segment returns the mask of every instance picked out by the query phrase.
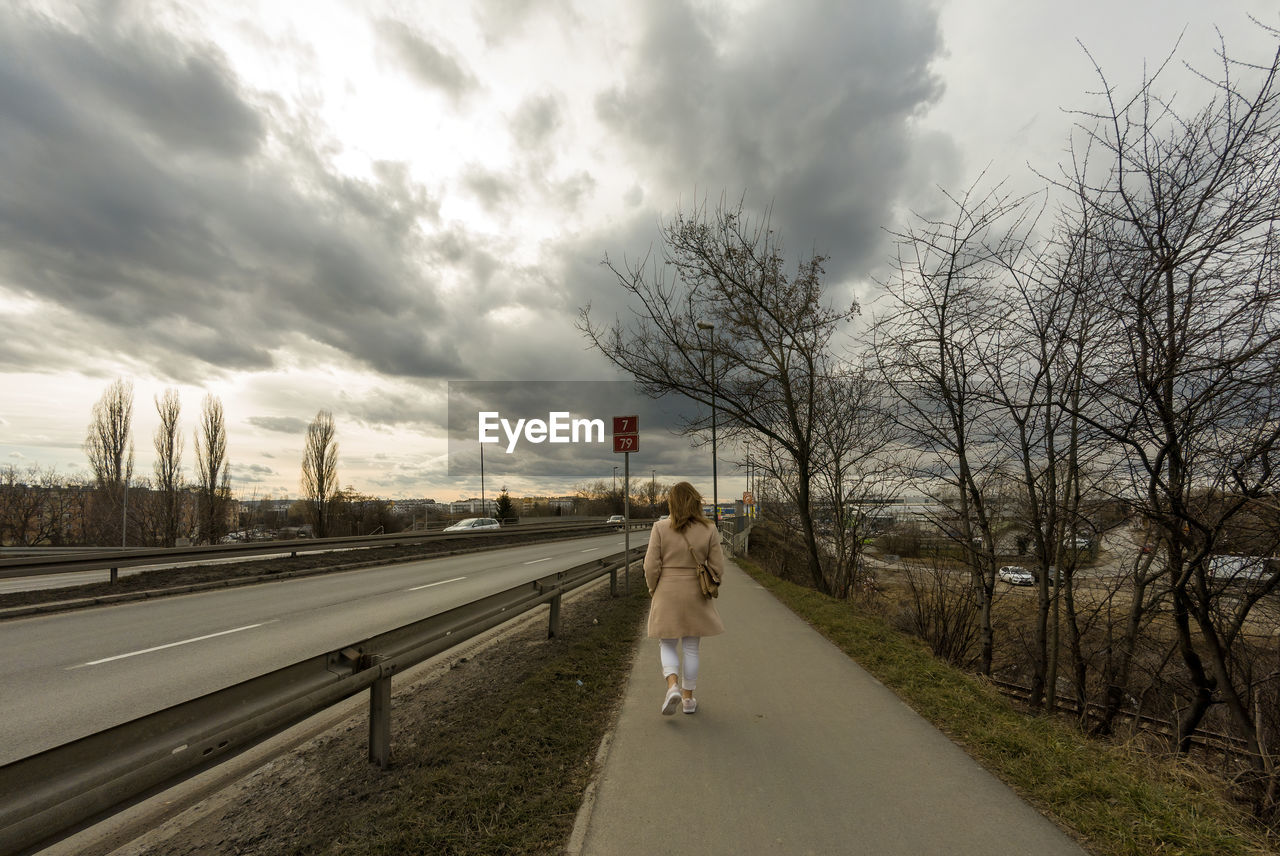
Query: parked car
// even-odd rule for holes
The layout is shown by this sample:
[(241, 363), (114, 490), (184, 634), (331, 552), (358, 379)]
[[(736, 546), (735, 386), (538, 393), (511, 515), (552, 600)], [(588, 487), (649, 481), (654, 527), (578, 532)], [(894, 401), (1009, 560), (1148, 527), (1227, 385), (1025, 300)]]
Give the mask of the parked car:
[(501, 525), (498, 520), (491, 518), (466, 518), (442, 530), (446, 532), (457, 531), (474, 531), (493, 530), (500, 529)]
[[(1057, 572), (1056, 566), (1049, 566), (1047, 573), (1048, 574), (1047, 579), (1049, 586), (1055, 586), (1055, 576)], [(1038, 581), (1039, 575), (1039, 569), (1037, 568), (1033, 573), (1033, 577)]]
[(998, 578), (1003, 581), (1011, 585), (1028, 586), (1034, 584), (1035, 578), (1033, 574), (1025, 568), (1018, 566), (1003, 566), (998, 571)]

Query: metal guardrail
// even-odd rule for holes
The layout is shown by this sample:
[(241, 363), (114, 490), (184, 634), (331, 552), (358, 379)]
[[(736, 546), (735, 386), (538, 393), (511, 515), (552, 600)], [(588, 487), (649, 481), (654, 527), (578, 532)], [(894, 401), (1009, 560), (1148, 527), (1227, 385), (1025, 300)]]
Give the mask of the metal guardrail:
[[(608, 573), (615, 594), (618, 570), (628, 564), (620, 552), (509, 589), (447, 611), (45, 751), (0, 767), (0, 853), (16, 853), (49, 843), (140, 798), (208, 768), (365, 689), (370, 689), (369, 759), (385, 768), (390, 760), (391, 676), (544, 603), (550, 603), (549, 638), (559, 633), (561, 595)], [(632, 562), (645, 551), (643, 544), (632, 549)]]
[[(6, 579), (98, 570), (111, 570), (113, 582), (119, 568), (288, 553), (294, 557), (297, 553), (396, 546), (431, 541), (473, 540), (478, 538), (527, 533), (550, 534), (615, 530), (619, 525), (602, 523), (536, 524), (482, 533), (460, 533), (410, 531), (380, 535), (332, 538), (249, 542), (188, 547), (161, 547), (130, 549), (104, 548), (91, 552), (0, 559), (0, 579)], [(632, 528), (649, 525), (652, 521), (632, 522)]]

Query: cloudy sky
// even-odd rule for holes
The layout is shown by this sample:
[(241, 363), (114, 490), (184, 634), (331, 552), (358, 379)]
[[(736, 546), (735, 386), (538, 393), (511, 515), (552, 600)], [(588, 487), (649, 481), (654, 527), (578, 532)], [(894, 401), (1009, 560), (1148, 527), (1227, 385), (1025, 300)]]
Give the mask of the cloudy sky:
[[(0, 464), (84, 472), (83, 440), (93, 404), (114, 378), (133, 382), (136, 473), (150, 476), (156, 396), (169, 386), (182, 393), (188, 471), (202, 397), (211, 392), (225, 404), (235, 490), (243, 497), (297, 493), (304, 428), (319, 409), (332, 410), (339, 430), (341, 482), (373, 495), (448, 498), (479, 493), (478, 479), (448, 474), (447, 381), (619, 380), (574, 327), (580, 306), (606, 318), (626, 309), (600, 260), (645, 253), (663, 216), (696, 201), (745, 195), (749, 206), (768, 204), (789, 248), (827, 253), (832, 293), (870, 303), (889, 252), (884, 230), (937, 203), (939, 187), (963, 188), (983, 170), (1029, 187), (1060, 160), (1075, 109), (1088, 108), (1100, 84), (1083, 44), (1121, 90), (1129, 90), (1182, 39), (1179, 57), (1211, 71), (1219, 28), (1233, 54), (1266, 62), (1276, 45), (1248, 16), (1280, 26), (1273, 0), (1085, 0), (1073, 4), (987, 0), (646, 0), (558, 0), (219, 2), (18, 2), (0, 4)], [(635, 471), (710, 486), (708, 455), (678, 438), (654, 438), (632, 462)], [(613, 472), (607, 455), (584, 471), (522, 475), (487, 457), (490, 484), (507, 483), (514, 493), (563, 491)], [(721, 493), (741, 491), (741, 475), (722, 463)], [(582, 402), (548, 402), (548, 409), (581, 409)]]

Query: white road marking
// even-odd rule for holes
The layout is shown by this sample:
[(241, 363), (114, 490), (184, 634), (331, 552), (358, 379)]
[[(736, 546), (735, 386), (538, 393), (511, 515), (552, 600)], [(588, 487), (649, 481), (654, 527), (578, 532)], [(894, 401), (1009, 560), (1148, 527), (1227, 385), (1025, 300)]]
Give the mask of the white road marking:
[(596, 548), (591, 548), (579, 551), (582, 553), (591, 552), (593, 552), (602, 549), (598, 547), (594, 547)]
[(529, 565), (551, 560), (552, 557), (545, 557), (540, 559), (526, 562), (522, 563), (525, 565)]
[(241, 627), (189, 639), (131, 652), (88, 662), (72, 668), (79, 668), (85, 666), (92, 666), (141, 655), (179, 646), (253, 629), (263, 626), (263, 622)]
[(454, 582), (465, 580), (466, 576), (444, 580), (407, 589), (406, 591), (415, 591), (429, 588)]

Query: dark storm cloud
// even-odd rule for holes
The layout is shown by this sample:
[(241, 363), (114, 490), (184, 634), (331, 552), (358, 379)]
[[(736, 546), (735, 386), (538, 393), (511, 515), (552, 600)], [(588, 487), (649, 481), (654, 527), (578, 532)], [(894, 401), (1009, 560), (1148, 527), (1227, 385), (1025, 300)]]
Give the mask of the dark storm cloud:
[(377, 23), (377, 30), (381, 38), (419, 81), (442, 90), (456, 102), (477, 88), (477, 82), (474, 76), (459, 59), (453, 56), (401, 21), (385, 19)]
[(389, 427), (408, 427), (422, 430), (426, 434), (433, 434), (440, 428), (445, 415), (438, 412), (438, 400), (419, 391), (409, 392), (375, 388), (356, 395), (341, 394), (338, 398), (338, 409), (344, 421), (351, 418), (363, 426), (377, 429)]
[(183, 55), (172, 52), (170, 43), (100, 19), (92, 41), (20, 10), (10, 10), (0, 69), (7, 84), (1, 94), (7, 112), (48, 139), (62, 132), (74, 132), (77, 122), (66, 110), (72, 106), (59, 92), (74, 90), (74, 109), (93, 112), (110, 124), (133, 125), (176, 147), (240, 158), (258, 149), (266, 131), (257, 113), (241, 99), (222, 53), (209, 47)]
[(815, 251), (833, 256), (827, 270), (833, 280), (863, 272), (878, 262), (883, 246), (882, 227), (890, 222), (892, 207), (915, 178), (907, 172), (912, 156), (911, 120), (939, 97), (942, 88), (928, 67), (941, 47), (935, 4), (889, 0), (806, 0), (785, 4), (760, 4), (731, 26), (681, 0), (661, 0), (645, 5), (645, 30), (627, 64), (626, 84), (600, 94), (596, 110), (641, 165), (660, 178), (663, 191), (682, 197), (654, 201), (671, 207), (699, 202), (705, 193), (714, 206), (724, 192), (732, 205), (745, 191), (749, 207), (758, 210), (773, 204), (773, 225), (781, 230), (791, 256)]
[(439, 205), (412, 181), (403, 164), (377, 163), (368, 181), (336, 175), (318, 152), (314, 129), (272, 99), (246, 91), (213, 45), (185, 43), (165, 33), (89, 16), (79, 30), (7, 7), (0, 11), (0, 287), (51, 305), (51, 310), (11, 331), (0, 353), (0, 367), (25, 368), (27, 355), (51, 340), (42, 369), (79, 368), (99, 358), (128, 360), (182, 381), (199, 382), (222, 370), (273, 367), (273, 351), (305, 337), (347, 354), (352, 360), (391, 374), (429, 376), (457, 374), (458, 360), (434, 283), (415, 260), (424, 243), (419, 224), (436, 220)]

